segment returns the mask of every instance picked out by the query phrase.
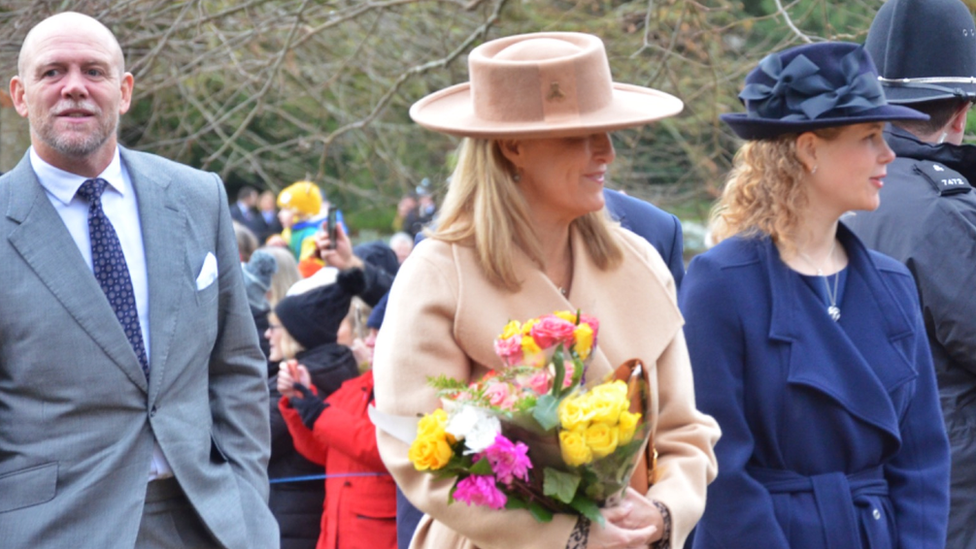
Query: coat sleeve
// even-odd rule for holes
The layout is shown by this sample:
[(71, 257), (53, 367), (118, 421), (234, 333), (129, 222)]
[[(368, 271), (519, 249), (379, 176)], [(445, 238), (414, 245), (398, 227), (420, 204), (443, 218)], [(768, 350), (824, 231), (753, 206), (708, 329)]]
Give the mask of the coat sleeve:
[(268, 496), (267, 464), (270, 451), (270, 436), (266, 363), (259, 347), (254, 320), (247, 301), (235, 235), (232, 226), (226, 194), (220, 180), (214, 175), (219, 192), (216, 198), (219, 204), (219, 227), (216, 253), (218, 265), (219, 302), (218, 333), (209, 361), (209, 393), (214, 435), (219, 448), (240, 477), (266, 501)]
[(897, 518), (898, 548), (940, 549), (945, 546), (949, 507), (949, 492), (950, 455), (948, 439), (945, 432), (930, 349), (926, 339), (913, 282), (906, 276), (908, 288), (904, 293), (911, 302), (911, 311), (916, 311), (915, 348), (915, 367), (918, 373), (914, 386), (914, 395), (900, 420), (902, 443), (900, 450), (885, 465), (885, 475), (889, 483), (890, 498)]
[[(216, 339), (209, 358), (209, 401), (212, 419), (212, 438), (220, 455), (227, 460), (237, 477), (244, 511), (255, 519), (247, 526), (248, 534), (256, 546), (271, 542), (271, 537), (278, 538), (277, 527), (267, 509), (269, 490), (267, 467), (270, 451), (270, 437), (267, 378), (267, 364), (260, 350), (254, 320), (247, 301), (239, 255), (230, 215), (226, 193), (218, 176), (212, 174), (218, 210), (218, 228), (215, 254), (218, 266), (218, 311)], [(264, 510), (260, 519), (256, 514), (260, 507)]]
[(951, 198), (942, 197), (938, 208), (932, 214), (933, 220), (923, 222), (928, 229), (916, 244), (907, 265), (917, 281), (923, 309), (925, 323), (953, 362), (976, 375), (976, 275), (976, 209), (952, 208)]
[(683, 249), (683, 232), (681, 224), (678, 218), (672, 215), (671, 218), (674, 225), (674, 230), (671, 248), (671, 253), (668, 259), (668, 267), (674, 279), (676, 287), (680, 288), (685, 273)]
[(746, 467), (753, 453), (755, 442), (744, 408), (744, 372), (748, 358), (742, 322), (738, 315), (735, 290), (728, 282), (728, 275), (708, 257), (700, 256), (693, 260), (685, 277), (679, 302), (687, 323), (685, 332), (694, 373), (695, 393), (699, 408), (717, 419), (722, 429), (722, 437), (715, 448), (720, 473), (708, 490), (708, 503), (695, 535), (695, 549), (726, 547), (726, 540), (733, 540), (736, 547), (788, 549), (789, 544), (776, 518), (769, 492), (747, 472)]
[(324, 410), (315, 423), (312, 434), (317, 443), (328, 447), (330, 452), (341, 452), (364, 466), (376, 472), (385, 472), (386, 468), (380, 458), (376, 440), (375, 427), (365, 414), (366, 407), (362, 408), (363, 414), (354, 413), (344, 404), (362, 395), (363, 384), (358, 380), (348, 382), (326, 400), (331, 405)]
[(312, 430), (308, 429), (303, 422), (297, 410), (291, 407), (289, 400), (282, 396), (278, 403), (278, 408), (285, 424), (294, 442), (294, 448), (304, 457), (310, 461), (325, 466), (328, 455), (328, 445), (321, 439), (315, 436)]
[[(455, 266), (447, 244), (430, 240), (422, 242), (402, 267), (393, 285), (383, 326), (379, 334), (374, 356), (376, 409), (387, 414), (412, 417), (433, 411), (440, 406), (435, 390), (427, 384), (428, 377), (443, 375), (466, 381), (473, 376), (471, 362), (455, 338), (454, 321), (459, 288)], [(384, 462), (405, 495), (413, 504), (436, 521), (423, 533), (419, 529), (414, 540), (426, 534), (429, 544), (443, 547), (445, 538), (453, 543), (464, 544), (452, 531), (465, 538), (481, 549), (506, 549), (514, 547), (530, 547), (534, 549), (564, 549), (577, 518), (558, 514), (550, 523), (539, 523), (525, 510), (491, 510), (458, 503), (448, 505), (448, 494), (454, 479), (437, 480), (432, 474), (416, 471), (406, 456), (409, 445), (378, 429), (378, 447)], [(430, 246), (437, 246), (439, 255), (431, 253)]]

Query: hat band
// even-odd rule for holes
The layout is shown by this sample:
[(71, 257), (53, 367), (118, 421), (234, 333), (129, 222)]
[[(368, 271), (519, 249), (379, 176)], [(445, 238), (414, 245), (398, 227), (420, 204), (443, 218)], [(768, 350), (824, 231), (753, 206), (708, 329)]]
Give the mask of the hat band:
[(928, 84), (976, 84), (976, 77), (929, 77), (905, 78), (889, 79), (878, 75), (878, 80), (884, 84), (897, 85)]
[(976, 77), (928, 77), (910, 78), (890, 79), (879, 76), (878, 79), (883, 85), (894, 88), (898, 88), (927, 90), (941, 93), (958, 98), (972, 101), (976, 99), (976, 91), (967, 92), (960, 88), (940, 85), (938, 84), (961, 84), (976, 85)]

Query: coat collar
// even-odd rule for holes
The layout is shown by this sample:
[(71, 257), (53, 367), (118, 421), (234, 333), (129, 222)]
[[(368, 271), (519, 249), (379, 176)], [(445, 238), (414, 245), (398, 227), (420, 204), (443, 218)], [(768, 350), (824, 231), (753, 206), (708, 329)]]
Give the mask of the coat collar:
[[(570, 234), (573, 257), (573, 279), (569, 294), (564, 297), (535, 262), (519, 250), (514, 252), (514, 268), (522, 288), (514, 293), (501, 290), (487, 281), (472, 246), (453, 245), (461, 288), (455, 325), (455, 339), (460, 342), (468, 356), (486, 368), (493, 368), (498, 362), (492, 343), (508, 320), (522, 321), (561, 310), (579, 311), (596, 317), (600, 323), (597, 347), (588, 361), (587, 384), (598, 383), (624, 361), (634, 357), (654, 364), (684, 324), (673, 296), (673, 284), (662, 261), (652, 265), (653, 259), (645, 257), (651, 251), (638, 248), (634, 241), (640, 238), (622, 230), (618, 232), (626, 259), (616, 269), (604, 271), (591, 260), (582, 236), (574, 229)], [(485, 373), (479, 370), (474, 377)]]
[[(849, 257), (847, 283), (840, 322), (831, 321), (819, 299), (805, 289), (802, 280), (780, 258), (778, 250), (769, 238), (764, 239), (760, 249), (771, 286), (771, 318), (769, 338), (790, 343), (788, 383), (804, 385), (819, 391), (834, 400), (856, 417), (900, 439), (898, 417), (888, 393), (918, 375), (896, 341), (912, 335), (912, 323), (878, 270), (867, 249), (842, 223), (838, 228), (838, 236)], [(857, 331), (851, 330), (852, 340), (844, 326), (859, 326)]]

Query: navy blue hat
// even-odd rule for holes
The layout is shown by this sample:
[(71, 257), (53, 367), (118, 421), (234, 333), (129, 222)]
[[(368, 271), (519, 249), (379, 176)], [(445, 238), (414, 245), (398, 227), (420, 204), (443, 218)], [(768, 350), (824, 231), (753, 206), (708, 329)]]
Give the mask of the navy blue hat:
[(747, 113), (726, 114), (721, 117), (740, 138), (753, 140), (774, 138), (784, 133), (799, 133), (817, 129), (869, 122), (900, 120), (927, 120), (929, 116), (909, 108), (888, 104), (881, 86), (878, 81), (876, 67), (862, 45), (842, 42), (822, 42), (795, 47), (768, 55), (747, 75), (744, 88), (739, 97), (746, 107)]
[(953, 98), (976, 100), (976, 25), (969, 9), (961, 0), (888, 0), (879, 10), (870, 28), (865, 45), (876, 64), (889, 102), (902, 104)]
[(366, 323), (367, 327), (379, 330), (381, 328), (385, 315), (389, 295), (388, 291), (373, 308)]

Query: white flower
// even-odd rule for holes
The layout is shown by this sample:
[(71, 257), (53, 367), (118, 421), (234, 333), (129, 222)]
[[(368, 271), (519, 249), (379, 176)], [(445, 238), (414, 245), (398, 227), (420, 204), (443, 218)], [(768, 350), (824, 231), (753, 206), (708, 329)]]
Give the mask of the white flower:
[(481, 409), (468, 405), (464, 405), (451, 416), (444, 430), (460, 440), (464, 439), (466, 448), (465, 455), (482, 452), (494, 443), (496, 437), (501, 431), (501, 425), (498, 418)]

